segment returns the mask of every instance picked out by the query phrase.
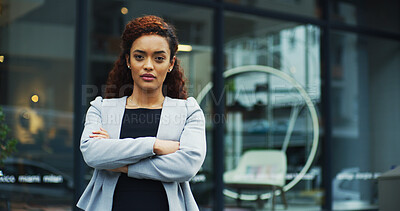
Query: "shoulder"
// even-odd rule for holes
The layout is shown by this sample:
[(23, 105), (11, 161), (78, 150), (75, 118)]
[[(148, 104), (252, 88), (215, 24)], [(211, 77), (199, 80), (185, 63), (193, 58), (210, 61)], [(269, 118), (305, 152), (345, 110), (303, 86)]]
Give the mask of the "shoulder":
[(100, 110), (101, 107), (114, 106), (118, 105), (118, 103), (123, 102), (126, 98), (126, 96), (119, 98), (107, 98), (109, 99), (104, 98), (101, 96), (97, 96), (95, 99), (90, 102), (90, 105)]
[(203, 114), (203, 112), (200, 106), (197, 101), (194, 97), (189, 97), (186, 99), (182, 99), (172, 98), (168, 97), (168, 102), (170, 106), (179, 107), (186, 109), (188, 117), (195, 113), (199, 113)]
[(188, 110), (188, 114), (195, 112), (197, 110), (198, 110), (202, 111), (200, 106), (197, 101), (194, 97), (190, 97), (186, 99), (186, 106)]
[(91, 105), (96, 107), (101, 106), (101, 105), (103, 101), (103, 100), (102, 96), (97, 96), (95, 99), (90, 102), (90, 106)]
[(91, 107), (89, 109), (90, 111), (92, 107), (93, 110), (93, 108), (99, 111), (101, 111), (101, 110), (103, 99), (101, 96), (97, 96), (95, 99), (90, 102)]
[(194, 97), (189, 97), (186, 99), (182, 99), (166, 97), (168, 98), (168, 105), (175, 106), (186, 107), (188, 109), (200, 109), (200, 107), (197, 101)]

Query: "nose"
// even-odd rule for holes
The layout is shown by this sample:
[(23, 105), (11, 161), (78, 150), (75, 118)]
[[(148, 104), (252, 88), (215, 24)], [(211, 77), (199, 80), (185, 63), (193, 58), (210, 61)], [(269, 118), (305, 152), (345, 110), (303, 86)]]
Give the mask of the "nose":
[(153, 70), (153, 65), (152, 61), (150, 57), (148, 57), (145, 61), (144, 65), (144, 69), (147, 70)]

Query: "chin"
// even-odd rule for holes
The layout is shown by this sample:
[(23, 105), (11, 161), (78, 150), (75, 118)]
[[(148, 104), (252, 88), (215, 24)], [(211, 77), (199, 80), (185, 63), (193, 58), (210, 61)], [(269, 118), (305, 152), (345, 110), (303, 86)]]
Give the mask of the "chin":
[(150, 86), (143, 86), (139, 87), (141, 90), (146, 91), (155, 91), (159, 88), (158, 87)]

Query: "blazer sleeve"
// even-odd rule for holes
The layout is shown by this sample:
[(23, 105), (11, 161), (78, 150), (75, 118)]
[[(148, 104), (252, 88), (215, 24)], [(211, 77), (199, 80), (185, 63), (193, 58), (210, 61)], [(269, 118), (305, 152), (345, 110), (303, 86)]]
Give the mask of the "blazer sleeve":
[(130, 164), (135, 163), (142, 159), (155, 155), (153, 151), (153, 146), (157, 137), (143, 137), (135, 138), (113, 139), (106, 139), (90, 138), (89, 135), (91, 135), (93, 131), (99, 131), (102, 126), (101, 112), (102, 104), (102, 97), (99, 96), (89, 104), (91, 104), (86, 115), (83, 131), (80, 142), (80, 149), (84, 159), (88, 166), (98, 169), (112, 169), (121, 167)]
[(206, 153), (206, 151), (205, 117), (200, 107), (194, 98), (192, 97), (187, 99), (186, 103), (188, 114), (180, 140), (180, 149), (174, 153), (144, 159), (139, 162), (128, 166), (128, 176), (140, 179), (149, 179), (158, 180), (164, 182), (180, 182), (189, 181), (198, 172), (204, 161)]

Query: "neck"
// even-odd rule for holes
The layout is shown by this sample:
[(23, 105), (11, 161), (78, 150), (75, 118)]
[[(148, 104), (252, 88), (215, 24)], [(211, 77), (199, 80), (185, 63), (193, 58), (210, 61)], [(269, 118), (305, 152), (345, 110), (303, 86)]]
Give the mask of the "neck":
[(161, 106), (164, 100), (164, 97), (161, 91), (162, 90), (149, 91), (136, 88), (137, 89), (134, 88), (131, 96), (128, 96), (135, 105), (133, 106), (148, 107), (156, 107)]

